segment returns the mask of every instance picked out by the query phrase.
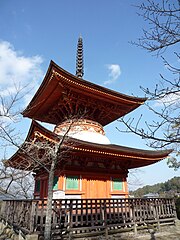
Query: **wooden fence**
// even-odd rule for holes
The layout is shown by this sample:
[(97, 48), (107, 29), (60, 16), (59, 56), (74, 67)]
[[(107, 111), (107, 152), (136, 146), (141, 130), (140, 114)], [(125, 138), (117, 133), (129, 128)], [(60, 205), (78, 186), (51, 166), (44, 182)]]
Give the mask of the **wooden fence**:
[[(152, 198), (148, 199), (130, 198), (128, 199), (65, 199), (53, 200), (52, 215), (52, 232), (59, 230), (59, 234), (68, 233), (86, 233), (102, 231), (107, 233), (112, 231), (121, 230), (126, 228), (134, 230), (136, 232), (139, 226), (147, 226), (151, 224), (157, 224), (158, 227), (162, 224), (174, 224), (176, 217), (175, 205), (173, 199), (163, 198)], [(46, 206), (46, 200), (6, 200), (1, 203), (0, 218), (17, 227), (26, 233), (34, 233), (32, 232), (42, 233), (44, 229)]]

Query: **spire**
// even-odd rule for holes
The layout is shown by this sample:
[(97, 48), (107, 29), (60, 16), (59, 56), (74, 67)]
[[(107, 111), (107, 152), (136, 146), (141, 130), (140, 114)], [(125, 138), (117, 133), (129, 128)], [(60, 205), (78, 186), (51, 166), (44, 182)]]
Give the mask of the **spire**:
[(80, 78), (82, 78), (84, 73), (83, 68), (83, 41), (81, 35), (80, 36), (78, 40), (77, 49), (76, 64), (76, 76)]

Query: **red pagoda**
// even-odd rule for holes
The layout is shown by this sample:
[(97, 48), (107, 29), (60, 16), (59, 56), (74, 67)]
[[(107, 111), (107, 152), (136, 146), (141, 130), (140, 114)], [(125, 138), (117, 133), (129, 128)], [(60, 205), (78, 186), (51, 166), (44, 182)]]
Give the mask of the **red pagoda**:
[[(127, 178), (129, 169), (137, 168), (149, 165), (157, 162), (167, 157), (170, 152), (166, 150), (158, 151), (143, 150), (111, 144), (105, 134), (103, 127), (110, 123), (127, 114), (144, 103), (146, 99), (129, 96), (122, 94), (92, 83), (83, 79), (83, 53), (82, 38), (80, 37), (78, 43), (76, 70), (76, 76), (69, 73), (51, 61), (47, 72), (42, 83), (27, 108), (23, 111), (23, 116), (33, 119), (26, 141), (30, 141), (33, 145), (34, 138), (38, 138), (42, 141), (57, 142), (58, 136), (62, 136), (68, 131), (68, 137), (71, 144), (71, 150), (68, 156), (61, 164), (61, 166), (57, 165), (55, 173), (53, 190), (56, 198), (120, 198), (128, 196)], [(48, 174), (44, 169), (40, 168), (34, 170), (35, 174), (35, 183), (34, 198), (47, 198), (47, 190)], [(26, 157), (18, 150), (8, 161), (11, 167), (26, 169)], [(53, 132), (40, 125), (36, 120), (56, 125)], [(72, 121), (73, 117), (78, 115), (82, 116)]]

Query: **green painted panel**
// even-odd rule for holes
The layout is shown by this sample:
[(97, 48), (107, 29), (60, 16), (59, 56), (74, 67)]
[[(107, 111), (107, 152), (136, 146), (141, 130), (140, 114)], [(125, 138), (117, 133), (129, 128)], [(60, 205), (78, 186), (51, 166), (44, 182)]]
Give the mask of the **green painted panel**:
[(35, 192), (40, 192), (41, 183), (40, 180), (36, 180), (35, 188)]
[(123, 190), (123, 188), (122, 179), (118, 178), (114, 178), (113, 181), (113, 190)]
[(53, 186), (53, 190), (58, 190), (58, 179), (59, 177), (58, 176), (54, 176)]
[(78, 180), (78, 176), (69, 176), (67, 177), (66, 178), (66, 190), (78, 190), (79, 188)]

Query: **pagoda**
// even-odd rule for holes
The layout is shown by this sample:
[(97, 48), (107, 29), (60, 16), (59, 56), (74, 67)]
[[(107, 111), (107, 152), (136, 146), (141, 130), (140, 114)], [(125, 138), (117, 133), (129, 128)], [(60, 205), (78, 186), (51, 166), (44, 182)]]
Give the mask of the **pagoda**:
[[(42, 83), (36, 93), (27, 107), (23, 112), (23, 116), (32, 119), (32, 121), (26, 140), (33, 145), (34, 139), (38, 139), (41, 141), (58, 142), (60, 137), (67, 135), (68, 140), (67, 146), (70, 150), (67, 157), (60, 162), (62, 163), (56, 166), (53, 189), (55, 198), (117, 198), (128, 197), (128, 193), (127, 178), (129, 169), (137, 168), (153, 164), (167, 157), (170, 151), (166, 150), (156, 151), (138, 149), (111, 144), (109, 140), (106, 136), (103, 127), (132, 111), (144, 103), (146, 99), (126, 95), (92, 83), (83, 79), (83, 44), (82, 37), (80, 37), (78, 43), (76, 65), (76, 76), (64, 70), (51, 60), (49, 67)], [(47, 198), (48, 180), (48, 173), (41, 167), (33, 169), (30, 164), (28, 170), (32, 170), (35, 174), (35, 183), (34, 198)], [(26, 155), (19, 150), (7, 161), (12, 168), (27, 169)], [(38, 121), (52, 124), (55, 126), (53, 131), (48, 130), (37, 122)]]

